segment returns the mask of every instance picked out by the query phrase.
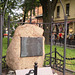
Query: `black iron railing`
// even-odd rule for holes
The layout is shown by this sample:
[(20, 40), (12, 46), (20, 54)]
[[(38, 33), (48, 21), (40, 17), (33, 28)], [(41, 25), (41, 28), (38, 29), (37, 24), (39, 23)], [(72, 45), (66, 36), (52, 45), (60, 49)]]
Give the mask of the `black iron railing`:
[(2, 59), (2, 69), (8, 68), (6, 64), (6, 56), (3, 56)]
[(33, 69), (29, 71), (26, 75), (28, 75), (32, 74), (37, 75), (37, 67), (38, 69), (37, 63), (33, 63), (35, 64), (34, 67), (34, 71)]
[[(55, 56), (53, 57), (51, 57), (52, 61), (51, 60), (51, 64), (52, 62), (51, 67), (61, 72), (63, 72), (63, 67), (64, 63), (63, 58), (64, 58), (56, 49), (55, 47), (55, 51), (51, 52), (55, 54)], [(49, 62), (50, 63), (50, 53), (46, 53), (48, 54), (45, 54), (45, 59), (44, 64), (45, 68), (46, 66), (50, 66)], [(66, 58), (66, 60), (75, 60), (75, 57), (71, 58)], [(65, 63), (68, 65), (75, 65), (75, 64), (73, 64)], [(57, 56), (58, 54), (59, 58)], [(61, 56), (61, 60), (60, 58)]]

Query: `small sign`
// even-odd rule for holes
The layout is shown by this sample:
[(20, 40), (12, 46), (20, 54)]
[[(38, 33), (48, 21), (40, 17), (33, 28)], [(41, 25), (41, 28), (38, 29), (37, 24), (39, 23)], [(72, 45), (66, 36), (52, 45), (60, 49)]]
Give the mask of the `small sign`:
[(43, 38), (41, 37), (21, 37), (21, 57), (29, 57), (38, 56), (42, 56), (43, 54)]

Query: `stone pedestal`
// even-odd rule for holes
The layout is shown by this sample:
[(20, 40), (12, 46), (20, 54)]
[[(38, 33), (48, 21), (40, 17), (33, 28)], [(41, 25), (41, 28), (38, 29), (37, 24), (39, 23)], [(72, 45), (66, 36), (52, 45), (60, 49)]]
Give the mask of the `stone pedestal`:
[[(22, 26), (18, 26), (16, 30), (15, 31), (14, 35), (10, 44), (7, 50), (6, 58), (6, 62), (9, 67), (14, 70), (23, 69), (33, 68), (34, 63), (37, 62), (39, 67), (42, 67), (44, 62), (44, 54), (45, 56), (44, 49), (44, 40), (43, 33), (43, 29), (38, 27), (38, 26), (33, 25), (29, 24), (26, 24)], [(20, 55), (21, 51), (21, 39), (20, 41), (21, 37), (42, 37), (43, 39), (43, 55), (41, 56), (25, 57), (21, 57)]]

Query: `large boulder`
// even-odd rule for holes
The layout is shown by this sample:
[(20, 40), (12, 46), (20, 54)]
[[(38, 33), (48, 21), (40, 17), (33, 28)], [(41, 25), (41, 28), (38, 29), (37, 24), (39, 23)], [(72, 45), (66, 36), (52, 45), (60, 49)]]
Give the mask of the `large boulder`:
[[(44, 40), (43, 33), (43, 29), (37, 26), (29, 24), (25, 24), (25, 25), (20, 26), (19, 25), (15, 31), (14, 35), (10, 44), (7, 50), (6, 58), (6, 62), (9, 67), (14, 70), (22, 69), (29, 68), (33, 68), (34, 63), (37, 62), (39, 67), (42, 67), (43, 66), (44, 58), (44, 53), (45, 55), (44, 50)], [(43, 55), (41, 56), (27, 57), (20, 57), (20, 53), (21, 49), (20, 51), (21, 47), (21, 44), (20, 37), (42, 37), (43, 39)]]

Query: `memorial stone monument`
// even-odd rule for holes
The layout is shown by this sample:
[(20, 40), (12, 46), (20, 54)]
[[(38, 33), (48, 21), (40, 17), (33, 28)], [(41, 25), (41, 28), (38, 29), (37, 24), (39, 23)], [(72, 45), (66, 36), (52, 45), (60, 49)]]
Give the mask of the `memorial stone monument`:
[(9, 67), (14, 70), (24, 69), (27, 68), (25, 69), (32, 68), (33, 68), (34, 63), (37, 62), (39, 67), (42, 67), (43, 65), (45, 52), (44, 54), (44, 40), (43, 33), (43, 29), (37, 26), (29, 24), (26, 24), (22, 26), (18, 26), (16, 30), (15, 31), (14, 35), (10, 44), (7, 50), (6, 58), (6, 62)]

